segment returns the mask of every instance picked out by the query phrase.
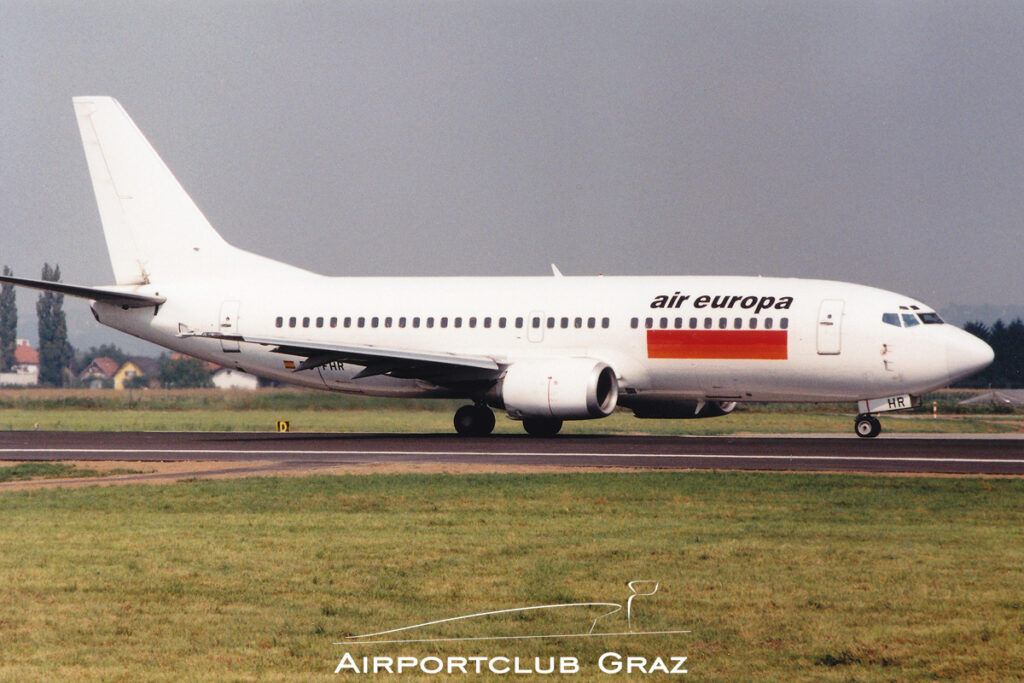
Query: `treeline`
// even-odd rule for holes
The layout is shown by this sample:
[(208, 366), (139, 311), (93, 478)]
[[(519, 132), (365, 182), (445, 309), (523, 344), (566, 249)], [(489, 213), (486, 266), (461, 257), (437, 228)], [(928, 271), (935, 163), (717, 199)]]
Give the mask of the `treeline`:
[[(63, 295), (50, 292), (42, 292), (37, 301), (36, 307), (38, 322), (39, 352), (39, 384), (45, 386), (64, 386), (67, 382), (67, 370), (74, 360), (74, 351), (68, 340), (66, 318), (63, 309)], [(17, 326), (17, 313), (14, 286), (4, 283), (0, 288), (0, 372), (9, 372), (16, 362)], [(48, 263), (42, 267), (41, 279), (59, 283), (61, 276), (59, 264), (51, 267)], [(13, 276), (13, 271), (7, 266), (3, 266), (3, 275)]]
[(994, 362), (985, 370), (954, 385), (963, 388), (1024, 388), (1024, 322), (1019, 318), (1006, 325), (1000, 318), (990, 328), (979, 322), (966, 323), (964, 329), (985, 341), (993, 348), (995, 355)]

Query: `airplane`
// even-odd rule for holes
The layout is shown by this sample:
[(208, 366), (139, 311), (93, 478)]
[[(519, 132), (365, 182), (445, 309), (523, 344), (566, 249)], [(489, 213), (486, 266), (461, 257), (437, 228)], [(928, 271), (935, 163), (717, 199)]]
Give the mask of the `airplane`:
[(454, 415), (454, 428), (459, 435), (486, 436), (495, 428), (494, 409), (502, 410), (534, 436), (555, 436), (565, 421), (604, 418), (619, 406), (647, 419), (708, 418), (730, 414), (739, 402), (857, 402), (856, 435), (870, 438), (882, 431), (876, 414), (919, 406), (921, 394), (949, 385), (988, 366), (995, 356), (987, 343), (943, 321), (933, 308), (902, 294), (845, 282), (788, 278), (723, 276), (563, 276), (556, 267), (545, 277), (329, 277), (230, 246), (213, 228), (120, 104), (111, 97), (72, 98), (116, 284), (94, 287), (2, 276), (0, 281), (88, 299), (97, 322), (178, 352), (284, 383), (325, 390), (375, 396), (457, 398), (468, 401)]

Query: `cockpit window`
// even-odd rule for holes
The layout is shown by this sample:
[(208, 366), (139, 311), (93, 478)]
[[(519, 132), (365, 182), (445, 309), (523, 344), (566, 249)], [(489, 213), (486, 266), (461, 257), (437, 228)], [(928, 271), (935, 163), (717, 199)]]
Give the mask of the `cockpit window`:
[(910, 327), (915, 326), (919, 324), (919, 322), (914, 314), (905, 313), (901, 315), (905, 327)]
[(882, 317), (883, 323), (892, 325), (897, 327), (901, 327), (900, 319), (899, 314), (895, 313), (884, 313)]
[(918, 316), (923, 324), (943, 324), (944, 322), (938, 314), (933, 312), (925, 312), (923, 313), (919, 313)]

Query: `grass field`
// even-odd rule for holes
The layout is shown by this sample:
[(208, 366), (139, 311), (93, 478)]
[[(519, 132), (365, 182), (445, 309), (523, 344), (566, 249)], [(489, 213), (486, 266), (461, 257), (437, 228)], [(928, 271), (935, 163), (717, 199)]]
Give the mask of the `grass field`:
[[(147, 391), (124, 392), (77, 390), (0, 390), (0, 430), (34, 430), (271, 431), (279, 419), (290, 420), (293, 431), (328, 432), (393, 432), (397, 433), (452, 432), (452, 415), (463, 401), (391, 400), (294, 390), (269, 390), (254, 392), (226, 392), (217, 390)], [(565, 423), (564, 433), (740, 434), (745, 433), (849, 433), (852, 429), (854, 407), (850, 404), (742, 404), (733, 414), (719, 418), (696, 420), (639, 420), (623, 410), (606, 419)], [(955, 394), (939, 394), (940, 419), (932, 419), (930, 412), (931, 398), (925, 400), (925, 410), (881, 418), (886, 432), (956, 432), (991, 433), (1024, 431), (1024, 414), (1011, 412), (994, 415), (973, 412), (957, 413)], [(498, 414), (496, 433), (522, 433), (521, 425)]]
[[(1006, 479), (904, 478), (741, 473), (625, 473), (550, 475), (387, 475), (192, 482), (162, 487), (113, 487), (4, 493), (0, 531), (0, 680), (304, 680), (330, 677), (344, 651), (355, 656), (575, 656), (581, 663), (580, 681), (597, 677), (596, 660), (605, 650), (649, 658), (687, 655), (690, 675), (706, 680), (1020, 680), (1024, 661), (1024, 480)], [(334, 645), (341, 637), (488, 610), (566, 602), (625, 601), (628, 580), (658, 580), (659, 593), (634, 604), (634, 629), (691, 629), (686, 635), (395, 645)], [(528, 615), (508, 623), (461, 624), (446, 635), (479, 636), (507, 630), (578, 632), (580, 624), (552, 623)], [(601, 624), (603, 633), (627, 629), (621, 613)]]

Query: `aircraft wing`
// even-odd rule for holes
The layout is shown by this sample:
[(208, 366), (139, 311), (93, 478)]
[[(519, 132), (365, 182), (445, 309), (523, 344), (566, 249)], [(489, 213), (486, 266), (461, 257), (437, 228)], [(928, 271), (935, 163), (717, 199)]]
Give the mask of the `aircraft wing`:
[(187, 331), (178, 336), (207, 337), (274, 347), (272, 352), (306, 358), (293, 369), (297, 371), (308, 370), (332, 363), (349, 363), (365, 367), (354, 379), (384, 374), (389, 374), (395, 377), (429, 379), (433, 381), (443, 381), (444, 376), (459, 375), (460, 380), (470, 379), (458, 371), (472, 371), (476, 378), (482, 379), (492, 374), (495, 379), (503, 367), (489, 356), (388, 348), (371, 345), (339, 344), (270, 337), (257, 337), (224, 334), (215, 332), (197, 333)]
[(145, 295), (136, 293), (123, 291), (115, 288), (81, 286), (43, 280), (38, 280), (8, 276), (0, 276), (0, 282), (42, 290), (97, 301), (101, 301), (129, 308), (137, 308), (160, 305), (166, 302), (166, 297)]

